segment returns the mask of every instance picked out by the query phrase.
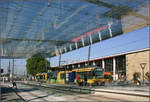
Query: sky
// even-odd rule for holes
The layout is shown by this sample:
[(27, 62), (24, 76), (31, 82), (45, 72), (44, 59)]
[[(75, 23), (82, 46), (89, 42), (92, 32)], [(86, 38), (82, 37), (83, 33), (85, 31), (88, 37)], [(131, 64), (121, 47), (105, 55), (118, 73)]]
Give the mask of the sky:
[[(142, 49), (149, 48), (149, 26), (142, 28), (137, 30), (120, 35), (103, 41), (101, 41), (92, 45), (91, 48), (91, 55), (90, 59), (92, 59), (109, 56), (112, 55), (119, 54), (131, 51), (139, 50)], [(65, 64), (82, 61), (84, 61), (88, 59), (88, 46), (84, 47), (83, 47), (77, 50), (74, 50), (70, 52), (66, 53), (62, 55), (62, 59), (63, 63), (61, 63), (62, 65)], [(26, 59), (15, 59), (14, 63), (15, 67), (15, 71), (14, 72), (18, 74), (24, 74), (24, 71), (26, 74)], [(12, 67), (12, 59), (1, 59), (1, 68), (3, 68), (5, 74), (7, 71), (7, 69), (9, 65), (9, 60), (11, 64), (11, 69)], [(60, 65), (59, 64), (59, 56), (55, 56), (57, 57), (53, 57), (50, 59), (51, 65), (52, 67)]]
[[(25, 68), (26, 64), (26, 59), (14, 59), (14, 73), (17, 74), (23, 75), (24, 73), (25, 71), (26, 73), (26, 66)], [(12, 59), (2, 59), (1, 62), (1, 68), (5, 69), (4, 70), (4, 73), (7, 73), (7, 69), (9, 65), (9, 60), (10, 62), (10, 69), (12, 69), (12, 67), (13, 63), (12, 65), (13, 61)]]

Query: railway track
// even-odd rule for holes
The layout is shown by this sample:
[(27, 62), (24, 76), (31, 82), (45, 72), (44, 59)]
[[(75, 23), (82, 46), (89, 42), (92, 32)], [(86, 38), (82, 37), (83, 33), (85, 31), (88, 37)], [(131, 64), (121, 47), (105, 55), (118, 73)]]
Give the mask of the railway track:
[[(88, 93), (84, 93), (76, 92), (68, 90), (66, 91), (67, 90), (62, 90), (61, 88), (61, 91), (59, 87), (59, 89), (55, 88), (46, 87), (38, 85), (25, 84), (23, 85), (28, 85), (38, 89), (44, 91), (49, 94), (56, 93), (60, 93), (56, 95), (59, 96), (59, 94), (63, 95), (70, 95), (67, 97), (69, 98), (69, 96), (71, 97), (74, 96), (78, 97), (79, 99), (83, 99), (84, 100), (85, 99), (91, 101), (104, 101), (100, 99), (102, 98), (99, 97), (107, 98), (107, 100), (114, 100), (121, 101), (125, 101), (127, 100), (122, 100), (114, 98), (110, 98), (102, 96), (89, 94)], [(41, 98), (40, 97), (34, 94), (33, 95), (33, 96), (37, 97)], [(47, 101), (48, 100), (40, 99), (43, 101)], [(49, 91), (50, 89), (50, 93)]]
[(100, 94), (94, 94), (86, 92), (74, 91), (77, 89), (72, 90), (65, 88), (67, 89), (63, 89), (66, 87), (61, 87), (60, 85), (58, 89), (58, 87), (53, 87), (55, 86), (48, 87), (40, 85), (26, 84), (22, 83), (22, 84), (36, 88), (42, 91), (43, 92), (47, 92), (45, 93), (53, 95), (57, 97), (64, 97), (69, 99), (69, 98), (71, 99), (75, 98), (76, 100), (76, 98), (80, 99), (85, 100), (85, 99), (89, 101), (118, 101), (116, 102), (120, 101), (119, 102), (125, 101), (130, 102), (132, 101), (130, 99), (134, 100), (135, 99), (140, 101), (141, 100), (143, 99), (141, 98), (145, 98), (142, 100), (148, 100), (148, 98), (147, 97), (142, 97), (127, 95), (120, 94), (100, 92)]
[(70, 86), (66, 86), (58, 85), (51, 85), (47, 86), (40, 84), (32, 84), (26, 83), (22, 83), (20, 84), (28, 85), (36, 87), (41, 87), (46, 89), (50, 89), (48, 88), (60, 91), (61, 89), (61, 91), (70, 92), (78, 93), (89, 94), (94, 93), (94, 90), (92, 88), (86, 87)]

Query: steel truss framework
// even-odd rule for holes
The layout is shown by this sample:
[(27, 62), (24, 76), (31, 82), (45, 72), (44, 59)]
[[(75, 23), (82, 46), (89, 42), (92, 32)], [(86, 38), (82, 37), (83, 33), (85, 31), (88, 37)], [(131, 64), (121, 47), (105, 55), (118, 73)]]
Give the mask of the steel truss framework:
[(33, 54), (42, 53), (44, 56), (49, 57), (55, 56), (77, 49), (81, 47), (87, 46), (96, 42), (104, 40), (115, 36), (127, 32), (140, 28), (149, 24), (149, 16), (148, 12), (149, 8), (149, 0), (90, 0), (1, 0), (0, 3), (0, 36), (1, 58), (12, 58), (10, 57), (18, 58), (24, 58), (32, 56)]

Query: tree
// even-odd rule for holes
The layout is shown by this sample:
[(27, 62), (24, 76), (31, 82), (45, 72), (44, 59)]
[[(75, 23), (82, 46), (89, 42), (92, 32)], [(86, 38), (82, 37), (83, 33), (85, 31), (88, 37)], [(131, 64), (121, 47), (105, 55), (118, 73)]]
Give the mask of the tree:
[(141, 74), (140, 72), (134, 72), (133, 76), (133, 80), (138, 80), (136, 79), (140, 78)]
[(27, 63), (26, 66), (28, 74), (30, 74), (34, 76), (38, 73), (40, 73), (47, 72), (47, 71), (50, 67), (50, 63), (45, 57), (40, 54), (35, 54), (37, 55), (33, 55), (31, 58), (27, 59)]
[(145, 75), (145, 77), (149, 82), (150, 80), (150, 73), (148, 71)]

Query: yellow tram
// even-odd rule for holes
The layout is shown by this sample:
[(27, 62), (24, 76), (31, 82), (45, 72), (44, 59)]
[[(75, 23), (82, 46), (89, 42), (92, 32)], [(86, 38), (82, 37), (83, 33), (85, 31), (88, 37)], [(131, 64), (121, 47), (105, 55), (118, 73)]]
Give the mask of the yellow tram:
[(103, 68), (95, 67), (89, 67), (85, 68), (82, 68), (74, 69), (70, 71), (60, 71), (57, 73), (57, 77), (56, 82), (58, 84), (65, 84), (69, 83), (81, 85), (100, 85), (105, 84), (106, 81), (109, 81), (109, 83), (112, 79), (112, 74), (108, 72), (104, 72), (104, 69)]
[(41, 82), (45, 82), (47, 79), (47, 73), (37, 73), (36, 75), (36, 79)]

